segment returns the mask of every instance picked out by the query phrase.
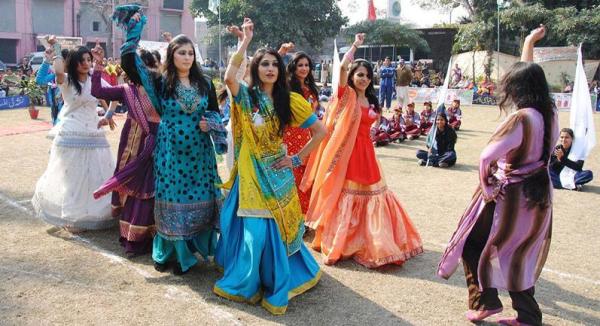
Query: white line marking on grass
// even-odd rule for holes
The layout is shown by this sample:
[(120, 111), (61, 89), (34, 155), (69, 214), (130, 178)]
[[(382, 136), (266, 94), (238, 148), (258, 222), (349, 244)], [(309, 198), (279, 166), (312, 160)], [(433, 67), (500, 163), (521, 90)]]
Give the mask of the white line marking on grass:
[(33, 215), (33, 212), (32, 212), (26, 207), (22, 205), (17, 201), (14, 200), (7, 196), (0, 193), (0, 200), (2, 200), (6, 202), (9, 205), (26, 213), (30, 215)]
[[(543, 272), (547, 274), (553, 274), (563, 278), (581, 281), (586, 283), (590, 283), (594, 285), (600, 285), (600, 280), (596, 280), (582, 276), (574, 274), (558, 271), (544, 267), (542, 271)], [(445, 249), (447, 245), (446, 244), (431, 242), (424, 242), (427, 244), (444, 249)]]
[(25, 204), (31, 202), (31, 200), (29, 199), (25, 200), (23, 200), (16, 202), (20, 204)]
[[(73, 239), (84, 244), (89, 248), (97, 252), (114, 263), (120, 264), (134, 271), (141, 276), (145, 278), (155, 278), (152, 274), (130, 263), (124, 258), (96, 246), (88, 239), (78, 235), (73, 235)], [(219, 307), (209, 303), (202, 298), (194, 298), (201, 303), (209, 307), (207, 310), (216, 320), (228, 323), (234, 325), (243, 325), (234, 315)], [(104, 289), (103, 287), (94, 287), (82, 283), (70, 281), (55, 275), (49, 274), (44, 274), (28, 271), (10, 269), (0, 266), (0, 270), (4, 270), (19, 273), (23, 273), (40, 277), (49, 278), (86, 287)], [(172, 286), (167, 286), (165, 296), (172, 300), (183, 299), (188, 301), (190, 295), (188, 292), (180, 290)], [(32, 211), (9, 197), (0, 193), (0, 199), (9, 205), (25, 213), (30, 216), (34, 216)], [(132, 295), (137, 295), (137, 293), (132, 293), (121, 291), (120, 292)]]

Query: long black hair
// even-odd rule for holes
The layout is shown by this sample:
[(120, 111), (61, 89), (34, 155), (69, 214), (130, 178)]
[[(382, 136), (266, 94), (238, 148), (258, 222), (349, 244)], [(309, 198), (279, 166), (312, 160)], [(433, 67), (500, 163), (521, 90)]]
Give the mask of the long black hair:
[(282, 58), (277, 51), (271, 48), (261, 48), (256, 51), (252, 59), (250, 67), (251, 77), (251, 81), (249, 86), (252, 103), (255, 107), (258, 107), (259, 101), (258, 95), (254, 90), (254, 86), (258, 86), (258, 88), (262, 89), (262, 83), (260, 80), (258, 71), (260, 63), (265, 55), (269, 54), (275, 57), (277, 61), (278, 71), (278, 76), (273, 88), (273, 104), (279, 123), (278, 133), (283, 136), (283, 130), (291, 123), (290, 93), (286, 79), (286, 73)]
[[(135, 53), (129, 53), (121, 56), (121, 67), (129, 79), (130, 82), (137, 86), (141, 86), (142, 82), (141, 78), (137, 70), (136, 63), (135, 64), (136, 57)], [(143, 49), (139, 49), (139, 55), (146, 67), (153, 69), (159, 69), (158, 64), (155, 59), (152, 53)], [(153, 79), (156, 79), (158, 77), (156, 73), (153, 73)]]
[(347, 84), (355, 90), (355, 86), (352, 79), (356, 71), (360, 67), (364, 67), (367, 71), (367, 76), (371, 81), (367, 87), (365, 91), (365, 96), (367, 97), (369, 104), (373, 105), (377, 113), (381, 113), (381, 109), (379, 103), (373, 84), (373, 68), (370, 62), (363, 59), (358, 59), (353, 62), (348, 73), (348, 79)]
[(80, 63), (83, 63), (85, 59), (85, 54), (89, 54), (90, 64), (90, 69), (91, 67), (92, 52), (88, 48), (84, 46), (78, 46), (78, 47), (70, 51), (65, 62), (66, 66), (66, 70), (68, 78), (68, 84), (74, 86), (76, 90), (77, 95), (81, 95), (82, 89), (81, 85), (79, 81), (79, 74), (77, 69)]
[(309, 67), (309, 71), (307, 76), (304, 81), (304, 83), (309, 89), (312, 94), (317, 98), (319, 93), (314, 79), (313, 72), (314, 67), (312, 59), (304, 52), (299, 51), (301, 52), (297, 52), (287, 66), (287, 71), (289, 78), (289, 83), (291, 91), (298, 93), (303, 95), (302, 86), (300, 80), (296, 76), (296, 71), (298, 63), (302, 59), (307, 59)]
[(200, 95), (206, 95), (210, 87), (210, 83), (204, 76), (201, 69), (197, 63), (196, 59), (197, 57), (193, 42), (187, 36), (180, 34), (171, 40), (167, 48), (167, 56), (164, 68), (165, 86), (165, 94), (167, 98), (175, 98), (175, 90), (178, 80), (177, 70), (174, 61), (174, 53), (181, 47), (189, 44), (192, 48), (194, 52), (194, 58), (189, 74), (190, 84), (196, 87)]
[[(555, 105), (550, 95), (549, 87), (543, 69), (538, 65), (534, 63), (524, 62), (517, 62), (511, 68), (507, 74), (505, 74), (501, 81), (500, 86), (501, 93), (499, 106), (501, 111), (506, 112), (510, 108), (515, 106), (518, 110), (526, 108), (533, 108), (542, 115), (544, 123), (544, 134), (542, 148), (542, 153), (540, 158), (546, 165), (550, 158), (552, 146), (552, 137), (553, 119), (555, 112)], [(546, 169), (541, 169), (529, 177), (525, 180), (523, 190), (526, 197), (530, 203), (530, 207), (537, 205), (542, 208), (548, 207), (549, 177)]]

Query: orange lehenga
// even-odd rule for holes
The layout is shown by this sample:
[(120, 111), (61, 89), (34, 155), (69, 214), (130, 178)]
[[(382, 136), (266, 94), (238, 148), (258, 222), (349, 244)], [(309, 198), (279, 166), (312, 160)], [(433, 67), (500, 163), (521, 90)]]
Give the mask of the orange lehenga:
[(374, 119), (369, 116), (369, 108), (362, 108), (357, 104), (355, 91), (347, 86), (339, 90), (328, 110), (325, 123), (328, 134), (319, 147), (311, 156), (301, 186), (302, 190), (312, 188), (310, 204), (306, 216), (306, 225), (316, 231), (312, 245), (313, 249), (322, 251), (325, 264), (335, 264), (338, 260), (352, 257), (357, 262), (369, 268), (375, 268), (388, 264), (401, 265), (407, 260), (423, 251), (420, 236), (397, 197), (387, 187), (382, 172), (374, 153), (374, 149), (369, 137), (369, 128)]

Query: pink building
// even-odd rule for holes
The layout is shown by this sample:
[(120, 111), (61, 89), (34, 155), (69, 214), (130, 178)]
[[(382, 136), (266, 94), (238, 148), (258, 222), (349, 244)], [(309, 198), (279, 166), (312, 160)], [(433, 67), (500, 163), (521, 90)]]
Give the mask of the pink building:
[[(3, 16), (0, 20), (0, 60), (8, 64), (16, 64), (23, 57), (33, 52), (42, 50), (36, 37), (48, 34), (54, 34), (58, 36), (68, 36), (83, 37), (83, 45), (93, 45), (97, 38), (105, 46), (110, 37), (105, 21), (92, 0), (0, 0), (0, 12)], [(136, 1), (112, 0), (116, 4), (130, 2), (141, 3), (146, 6), (144, 11), (148, 18), (143, 40), (160, 41), (161, 32), (167, 31), (175, 35), (182, 33), (194, 38), (194, 19), (188, 9), (193, 0), (140, 0)], [(115, 43), (112, 56), (117, 56), (119, 47), (123, 41), (123, 34), (120, 30), (116, 30), (114, 38)], [(108, 16), (112, 12), (111, 7), (107, 9)]]

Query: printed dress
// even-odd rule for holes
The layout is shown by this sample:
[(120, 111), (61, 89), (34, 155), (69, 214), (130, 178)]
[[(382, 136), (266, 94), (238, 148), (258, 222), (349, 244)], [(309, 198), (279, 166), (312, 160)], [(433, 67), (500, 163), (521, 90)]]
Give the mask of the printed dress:
[[(297, 155), (311, 139), (310, 130), (301, 128), (289, 126), (284, 132), (283, 142), (287, 147), (288, 155)], [(303, 96), (309, 103), (313, 109), (313, 112), (318, 106), (318, 99), (311, 93), (309, 88), (303, 85)], [(306, 214), (310, 199), (310, 191), (305, 192), (298, 190), (298, 194), (301, 206), (302, 212)], [(296, 185), (299, 186), (304, 175), (306, 166), (304, 164), (293, 169), (294, 177)]]
[(82, 89), (81, 94), (77, 94), (74, 86), (69, 85), (66, 76), (65, 81), (59, 85), (64, 101), (59, 122), (54, 128), (54, 136), (47, 168), (38, 181), (32, 201), (36, 214), (45, 221), (56, 226), (93, 230), (107, 228), (117, 224), (111, 213), (110, 197), (95, 201), (92, 193), (107, 179), (112, 175), (115, 165), (105, 133), (102, 129), (96, 128), (99, 120), (96, 110), (97, 99), (91, 95), (91, 80), (89, 76), (85, 82), (80, 82)]

